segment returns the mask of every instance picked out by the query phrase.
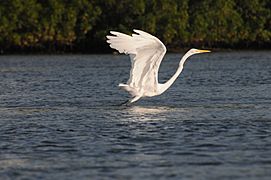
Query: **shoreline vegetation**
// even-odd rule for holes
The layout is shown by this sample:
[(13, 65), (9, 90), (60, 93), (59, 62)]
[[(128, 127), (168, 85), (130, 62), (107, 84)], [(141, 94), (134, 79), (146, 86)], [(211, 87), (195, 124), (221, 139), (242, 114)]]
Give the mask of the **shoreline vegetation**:
[[(119, 55), (123, 55), (117, 51), (113, 49), (107, 49), (104, 51), (95, 51), (97, 52), (91, 51), (77, 51), (57, 50), (51, 51), (35, 50), (37, 51), (30, 50), (10, 51), (0, 52), (0, 56), (3, 55), (50, 55), (99, 55), (106, 54)], [(220, 48), (202, 47), (194, 46), (192, 47), (178, 48), (174, 48), (174, 49), (166, 47), (167, 49), (167, 53), (173, 53), (171, 54), (178, 53), (184, 53), (188, 51), (189, 49), (194, 48), (198, 48), (211, 50), (211, 52), (242, 52), (246, 51), (248, 52), (253, 51), (257, 52), (258, 51), (271, 51), (271, 49), (269, 48), (224, 48)]]
[(167, 46), (168, 52), (181, 52), (193, 47), (209, 49), (236, 50), (271, 50), (271, 0), (215, 0), (204, 0), (200, 1), (194, 0), (123, 0), (110, 0), (106, 1), (96, 0), (82, 0), (72, 1), (62, 0), (58, 1), (50, 0), (30, 0), (24, 1), (18, 0), (0, 1), (0, 54), (53, 54), (74, 53), (91, 54), (110, 53), (115, 52), (110, 49), (106, 41), (106, 35), (112, 30), (131, 34), (133, 29), (141, 29), (150, 33), (157, 37)]

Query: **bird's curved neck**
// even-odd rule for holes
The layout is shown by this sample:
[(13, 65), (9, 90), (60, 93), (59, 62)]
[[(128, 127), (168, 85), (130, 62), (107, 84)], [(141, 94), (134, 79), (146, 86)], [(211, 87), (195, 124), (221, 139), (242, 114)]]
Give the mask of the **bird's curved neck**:
[(168, 89), (175, 81), (178, 77), (182, 71), (183, 70), (183, 66), (185, 62), (190, 55), (191, 54), (187, 53), (181, 58), (178, 69), (177, 70), (174, 74), (166, 83), (162, 84), (161, 83), (161, 87), (160, 92), (162, 93)]

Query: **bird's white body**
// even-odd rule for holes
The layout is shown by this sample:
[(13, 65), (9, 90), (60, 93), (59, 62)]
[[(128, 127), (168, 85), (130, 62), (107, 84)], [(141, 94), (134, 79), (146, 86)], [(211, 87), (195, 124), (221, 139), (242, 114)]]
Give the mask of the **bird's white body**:
[(110, 47), (117, 50), (121, 53), (129, 54), (131, 60), (131, 64), (130, 77), (126, 84), (119, 84), (119, 88), (120, 87), (130, 93), (133, 97), (130, 101), (130, 103), (134, 102), (138, 100), (142, 97), (149, 97), (156, 96), (161, 94), (169, 88), (177, 78), (183, 69), (183, 65), (186, 59), (190, 56), (197, 53), (210, 52), (206, 50), (202, 50), (192, 49), (187, 52), (180, 61), (179, 66), (176, 72), (167, 82), (162, 84), (158, 83), (158, 72), (160, 64), (166, 52), (166, 48), (162, 42), (157, 38), (143, 31), (139, 30), (133, 30), (138, 34), (127, 35), (122, 33), (111, 31), (114, 36), (107, 36), (108, 40), (107, 41), (110, 45)]

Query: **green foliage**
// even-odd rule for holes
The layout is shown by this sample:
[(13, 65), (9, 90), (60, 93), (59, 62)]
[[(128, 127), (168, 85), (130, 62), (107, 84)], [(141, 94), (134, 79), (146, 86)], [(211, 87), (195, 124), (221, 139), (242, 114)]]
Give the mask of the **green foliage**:
[(6, 1), (0, 1), (0, 50), (2, 51), (15, 49), (22, 50), (56, 51), (61, 50), (68, 51), (72, 50), (87, 51), (91, 50), (100, 51), (106, 50), (105, 37), (111, 29), (127, 33), (131, 33), (132, 29), (141, 29), (151, 33), (159, 37), (169, 47), (176, 48), (189, 46), (230, 47), (234, 48), (238, 45), (265, 47), (270, 47), (271, 37), (271, 1), (269, 0), (200, 0), (99, 0), (28, 0), (24, 1), (20, 0), (10, 0)]
[(192, 5), (191, 22), (191, 28), (192, 34), (191, 40), (198, 42), (204, 42), (211, 46), (213, 42), (214, 43), (220, 42), (229, 43), (234, 42), (238, 40), (240, 30), (242, 29), (243, 22), (241, 17), (235, 9), (235, 2), (232, 0), (225, 1), (223, 0), (215, 0), (217, 1), (210, 0), (206, 0), (199, 3)]
[(50, 50), (55, 50), (59, 47), (66, 46), (71, 46), (75, 41), (79, 41), (84, 38), (87, 33), (93, 28), (97, 19), (101, 12), (101, 10), (88, 0), (76, 0), (78, 1), (61, 0), (57, 1), (53, 0), (29, 0), (25, 1), (17, 0), (10, 0), (8, 1), (0, 1), (0, 30), (1, 36), (0, 41), (1, 49), (6, 49), (14, 47), (25, 48), (33, 47), (42, 49), (46, 49), (48, 46)]
[(270, 4), (270, 0), (269, 3), (269, 7), (268, 5), (268, 1), (266, 0), (252, 0), (248, 1), (244, 0), (239, 0), (237, 4), (239, 8), (238, 9), (244, 21), (244, 23), (242, 31), (242, 39), (246, 40), (247, 41), (258, 41), (260, 42), (265, 41), (269, 41), (270, 43), (271, 38), (271, 34), (270, 27), (271, 29), (270, 23), (271, 13)]

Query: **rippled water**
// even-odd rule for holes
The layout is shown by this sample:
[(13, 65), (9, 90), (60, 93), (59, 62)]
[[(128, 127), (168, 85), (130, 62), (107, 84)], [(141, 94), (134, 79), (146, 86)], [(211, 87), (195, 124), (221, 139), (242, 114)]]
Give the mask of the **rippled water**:
[[(186, 64), (183, 72), (180, 77), (167, 92), (160, 96), (141, 100), (133, 106), (127, 107), (116, 106), (128, 98), (126, 93), (118, 89), (117, 84), (126, 81), (128, 77), (130, 63), (127, 56), (99, 55), (24, 56), (0, 56), (0, 179), (154, 179), (270, 179), (271, 173), (271, 51), (262, 52), (242, 52), (212, 53), (193, 56)], [(173, 74), (177, 67), (180, 54), (168, 54), (161, 66), (159, 80), (164, 82)]]

